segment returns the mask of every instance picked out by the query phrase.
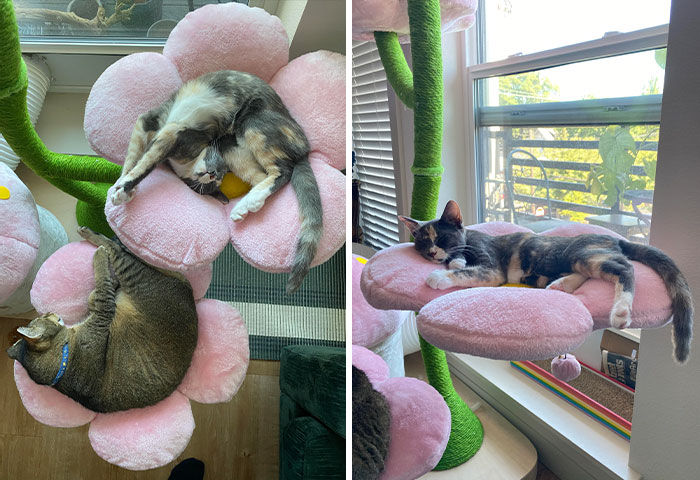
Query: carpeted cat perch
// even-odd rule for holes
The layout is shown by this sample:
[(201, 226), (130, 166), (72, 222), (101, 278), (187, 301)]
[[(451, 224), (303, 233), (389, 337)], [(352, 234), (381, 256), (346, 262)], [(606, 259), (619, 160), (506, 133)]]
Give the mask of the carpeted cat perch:
[[(151, 469), (169, 463), (184, 450), (195, 428), (188, 401), (209, 403), (229, 401), (241, 384), (248, 362), (248, 337), (238, 311), (219, 301), (202, 299), (212, 278), (212, 263), (230, 241), (246, 262), (268, 272), (289, 272), (300, 227), (296, 198), (290, 185), (269, 198), (262, 210), (233, 225), (228, 215), (236, 200), (224, 205), (212, 197), (199, 196), (164, 166), (156, 169), (139, 186), (132, 202), (116, 207), (105, 201), (107, 190), (118, 177), (136, 117), (166, 100), (184, 82), (210, 71), (229, 69), (252, 72), (272, 85), (308, 137), (312, 151), (310, 159), (321, 192), (324, 231), (313, 266), (326, 262), (345, 242), (345, 177), (340, 171), (345, 163), (345, 56), (323, 51), (309, 53), (289, 62), (289, 39), (280, 21), (263, 10), (236, 3), (208, 5), (188, 14), (172, 31), (161, 54), (141, 53), (127, 56), (109, 67), (94, 84), (86, 106), (85, 129), (89, 144), (106, 159), (54, 154), (44, 147), (28, 121), (24, 99), (26, 84), (11, 0), (0, 1), (0, 64), (13, 67), (0, 71), (0, 130), (13, 148), (33, 170), (79, 200), (78, 223), (108, 235), (113, 231), (133, 253), (154, 266), (182, 272), (193, 283), (199, 316), (199, 342), (187, 377), (171, 397), (152, 407), (104, 415), (91, 412), (51, 388), (35, 385), (16, 363), (15, 379), (26, 408), (38, 421), (53, 426), (70, 427), (90, 423), (90, 441), (98, 455), (116, 465), (135, 470)], [(87, 312), (87, 297), (92, 288), (91, 259), (94, 249), (83, 241), (60, 249), (44, 263), (31, 290), (32, 303), (38, 312), (55, 311), (68, 323), (79, 321)]]
[[(430, 220), (436, 217), (437, 202), (443, 168), (441, 164), (443, 93), (441, 40), (441, 22), (445, 31), (464, 29), (473, 24), (476, 0), (405, 0), (389, 2), (378, 0), (353, 1), (353, 39), (368, 40), (374, 36), (389, 81), (402, 102), (414, 110), (414, 160), (411, 171), (415, 174), (410, 216), (419, 220)], [(421, 338), (421, 349), (429, 381), (444, 398), (451, 412), (451, 435), (443, 456), (435, 468), (441, 470), (452, 468), (465, 462), (477, 452), (483, 442), (483, 429), (479, 420), (457, 394), (451, 382), (444, 352)], [(410, 33), (413, 73), (409, 68), (399, 44), (399, 35)]]

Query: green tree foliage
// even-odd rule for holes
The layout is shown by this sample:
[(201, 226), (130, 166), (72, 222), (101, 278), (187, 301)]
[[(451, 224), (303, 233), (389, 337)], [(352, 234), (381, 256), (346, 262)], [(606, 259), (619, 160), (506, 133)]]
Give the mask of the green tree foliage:
[[(623, 211), (632, 211), (631, 203), (623, 198), (621, 193), (628, 189), (643, 190), (653, 190), (656, 164), (655, 146), (658, 141), (658, 125), (613, 125), (609, 126), (581, 126), (522, 128), (504, 128), (496, 134), (499, 139), (499, 147), (506, 156), (514, 148), (523, 148), (519, 143), (523, 140), (540, 140), (551, 141), (553, 147), (524, 147), (539, 159), (587, 164), (579, 170), (569, 169), (546, 169), (549, 182), (567, 182), (587, 187), (588, 191), (584, 192), (568, 188), (549, 188), (550, 198), (578, 204), (618, 208)], [(499, 105), (513, 105), (532, 104), (557, 101), (559, 88), (539, 72), (528, 72), (498, 78)], [(515, 193), (543, 198), (547, 196), (545, 186), (516, 184), (512, 185)], [(554, 212), (544, 212), (554, 217), (584, 222), (589, 213), (553, 208)], [(543, 179), (541, 170), (535, 167), (517, 166), (513, 168), (513, 176)], [(660, 89), (656, 79), (651, 78), (641, 94), (647, 95), (660, 94)], [(537, 214), (537, 204), (516, 202), (516, 210), (531, 214)], [(665, 58), (665, 50), (656, 52), (655, 60), (662, 68)], [(645, 175), (636, 175), (633, 166), (642, 167)], [(491, 194), (493, 204), (498, 203), (498, 198)]]

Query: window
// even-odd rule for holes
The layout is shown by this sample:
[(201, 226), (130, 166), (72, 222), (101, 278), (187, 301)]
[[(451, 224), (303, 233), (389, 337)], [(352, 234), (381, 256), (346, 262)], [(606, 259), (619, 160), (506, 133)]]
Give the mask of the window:
[[(473, 94), (480, 221), (500, 220), (521, 224), (539, 232), (569, 222), (596, 224), (616, 231), (632, 241), (647, 243), (653, 205), (654, 181), (665, 64), (666, 26), (658, 26), (627, 33), (608, 34), (604, 38), (470, 67), (469, 74)], [(481, 13), (479, 38), (481, 59), (498, 58), (507, 52), (509, 41), (502, 38), (523, 38), (519, 45), (529, 49), (558, 46), (561, 38), (537, 33), (548, 30), (530, 18), (517, 0), (506, 2), (490, 2)], [(646, 11), (636, 2), (634, 7), (627, 5), (628, 15), (618, 29), (647, 27), (657, 20), (668, 21), (669, 2), (653, 2), (655, 6)], [(597, 23), (563, 21), (571, 30), (563, 39), (585, 39), (601, 28), (613, 28), (607, 14)], [(529, 24), (532, 34), (502, 37), (504, 24)], [(556, 16), (561, 2), (555, 2), (543, 17), (550, 19), (551, 29), (561, 28), (547, 15)]]
[(576, 5), (560, 0), (490, 0), (480, 2), (478, 11), (484, 22), (480, 45), (483, 52), (482, 61), (491, 62), (518, 55), (524, 55), (601, 38), (612, 33), (631, 32), (668, 23), (670, 10), (670, 0), (590, 0), (584, 4)]
[[(154, 0), (68, 0), (58, 1), (36, 0), (15, 0), (16, 15), (21, 37), (118, 37), (139, 38), (165, 38), (176, 24), (180, 20), (190, 11), (209, 3), (220, 3), (213, 0), (176, 0), (172, 1)], [(248, 0), (232, 0), (238, 3), (249, 4)]]
[(394, 178), (394, 165), (387, 80), (375, 42), (353, 42), (352, 95), (352, 137), (356, 163), (355, 168), (360, 181), (360, 219), (364, 237), (364, 243), (378, 250), (399, 243), (396, 195), (396, 184)]

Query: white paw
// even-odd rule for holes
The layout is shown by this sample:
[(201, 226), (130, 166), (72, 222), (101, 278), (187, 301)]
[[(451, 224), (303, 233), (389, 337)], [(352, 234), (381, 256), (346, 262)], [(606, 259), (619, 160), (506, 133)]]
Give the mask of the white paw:
[(549, 284), (546, 288), (547, 289), (557, 290), (560, 291), (568, 293), (572, 293), (573, 291), (574, 290), (570, 289), (565, 280), (565, 277), (562, 277)]
[(610, 317), (611, 326), (621, 329), (627, 328), (631, 322), (631, 308), (629, 304), (625, 301), (621, 301), (614, 305)]
[(124, 189), (124, 185), (116, 185), (111, 192), (110, 199), (113, 205), (117, 206), (123, 204), (128, 203), (133, 197), (134, 192), (133, 190), (127, 193)]
[(235, 205), (230, 214), (230, 218), (235, 222), (241, 221), (249, 212), (246, 200), (241, 200)]
[(466, 263), (465, 259), (461, 258), (455, 258), (450, 261), (448, 265), (449, 269), (456, 270), (462, 269), (466, 267)]
[(454, 286), (453, 280), (449, 270), (435, 270), (427, 277), (426, 281), (427, 285), (434, 289), (442, 290)]

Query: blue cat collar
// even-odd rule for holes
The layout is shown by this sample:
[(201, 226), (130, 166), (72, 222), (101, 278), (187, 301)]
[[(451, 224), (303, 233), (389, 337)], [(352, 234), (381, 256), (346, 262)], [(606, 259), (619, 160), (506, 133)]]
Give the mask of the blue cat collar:
[(58, 373), (57, 374), (53, 381), (50, 385), (53, 386), (60, 380), (65, 372), (67, 366), (67, 362), (69, 354), (69, 348), (68, 343), (63, 345), (62, 352), (62, 357)]

